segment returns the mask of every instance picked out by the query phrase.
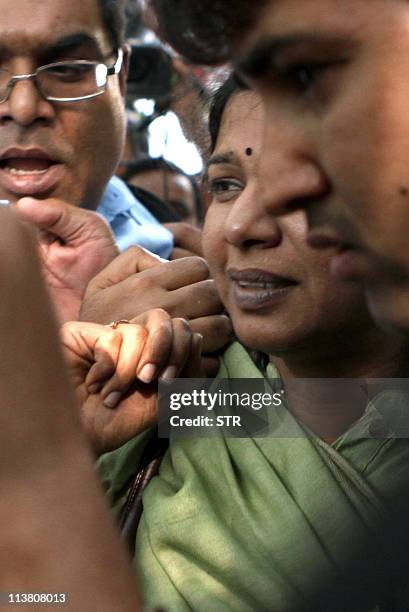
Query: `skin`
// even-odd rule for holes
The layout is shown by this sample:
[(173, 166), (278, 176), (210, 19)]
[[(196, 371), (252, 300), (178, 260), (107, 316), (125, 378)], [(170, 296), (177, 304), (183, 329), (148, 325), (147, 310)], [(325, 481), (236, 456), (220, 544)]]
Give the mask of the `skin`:
[(201, 375), (200, 361), (202, 342), (202, 337), (197, 334), (193, 335), (187, 321), (180, 319), (173, 319), (164, 311), (157, 309), (148, 312), (127, 324), (121, 323), (114, 329), (99, 324), (73, 322), (65, 324), (60, 332), (69, 374), (81, 406), (81, 415), (83, 427), (96, 455), (116, 449), (144, 430), (154, 425), (157, 420), (157, 383), (157, 378), (170, 379), (179, 376)]
[[(104, 221), (91, 209), (95, 209), (120, 157), (125, 130), (123, 98), (126, 74), (126, 48), (125, 63), (120, 76), (109, 76), (106, 92), (90, 100), (72, 103), (51, 103), (42, 99), (33, 83), (26, 81), (15, 86), (8, 101), (0, 105), (0, 126), (1, 144), (0, 153), (15, 145), (39, 147), (61, 159), (60, 179), (53, 189), (30, 198), (19, 198), (32, 193), (14, 193), (5, 188), (0, 168), (0, 198), (12, 199), (14, 209), (21, 218), (38, 229), (38, 239), (45, 278), (61, 323), (79, 318), (80, 306), (89, 320), (108, 323), (122, 318), (132, 318), (151, 308), (163, 308), (180, 316), (195, 319), (194, 329), (206, 337), (203, 349), (215, 352), (230, 339), (230, 326), (227, 317), (219, 315), (221, 305), (205, 264), (186, 262), (177, 268), (161, 268), (162, 274), (149, 269), (163, 262), (145, 253), (132, 251), (132, 272), (128, 274), (126, 265), (121, 270), (121, 281), (133, 274), (132, 292), (127, 292), (126, 283), (101, 293), (95, 290), (95, 283), (86, 294), (87, 285), (112, 262), (118, 253), (112, 232)], [(1, 41), (0, 56), (5, 58), (0, 65), (17, 74), (30, 73), (43, 64), (65, 59), (84, 59), (100, 61), (112, 52), (112, 44), (101, 17), (99, 0), (86, 0), (79, 5), (61, 1), (25, 0), (16, 4), (8, 0), (0, 0), (2, 19), (0, 26)], [(87, 34), (87, 41), (58, 54), (49, 49), (64, 38), (78, 33)], [(177, 294), (167, 292), (167, 284), (182, 290)], [(141, 279), (135, 277), (138, 271), (145, 272)], [(115, 283), (104, 282), (104, 290)], [(186, 269), (193, 267), (193, 275)], [(213, 370), (218, 361), (213, 361)]]
[(54, 305), (60, 323), (77, 320), (84, 295), (90, 280), (110, 263), (119, 254), (114, 236), (106, 221), (97, 213), (76, 207), (55, 199), (43, 201), (25, 198), (13, 205), (13, 209), (21, 219), (36, 227), (39, 231), (38, 244), (43, 270), (43, 276)]
[[(106, 184), (118, 163), (123, 145), (125, 126), (123, 98), (126, 72), (126, 59), (121, 75), (109, 77), (107, 89), (104, 94), (91, 100), (71, 103), (52, 103), (43, 99), (32, 82), (25, 81), (15, 86), (8, 101), (0, 104), (0, 121), (1, 153), (12, 146), (29, 147), (39, 147), (60, 163), (58, 183), (42, 193), (37, 193), (35, 197), (64, 199), (73, 205), (96, 209)], [(16, 74), (27, 74), (44, 64), (71, 59), (83, 59), (105, 62), (111, 66), (117, 57), (103, 24), (98, 0), (86, 0), (80, 3), (68, 3), (61, 0), (22, 0), (16, 4), (11, 0), (1, 0), (0, 9), (2, 16), (0, 27), (2, 67)], [(64, 38), (81, 33), (87, 34), (87, 40), (62, 51), (57, 51), (54, 46)], [(16, 192), (6, 186), (0, 172), (0, 197), (14, 201), (20, 197), (34, 194), (21, 189)]]
[[(409, 326), (409, 249), (407, 243), (409, 220), (409, 197), (407, 163), (409, 152), (407, 119), (409, 36), (409, 4), (402, 0), (345, 1), (329, 0), (276, 0), (268, 2), (248, 37), (242, 37), (236, 49), (237, 70), (262, 97), (267, 117), (264, 138), (265, 151), (274, 146), (274, 155), (261, 155), (260, 180), (264, 185), (262, 197), (272, 214), (279, 215), (300, 207), (307, 211), (310, 243), (315, 246), (336, 246), (339, 252), (332, 262), (332, 272), (340, 278), (364, 282), (371, 310), (380, 321), (407, 330)], [(275, 43), (288, 37), (293, 38), (287, 45)]]
[(135, 575), (112, 521), (96, 477), (94, 463), (83, 433), (78, 416), (78, 409), (66, 374), (51, 305), (43, 285), (32, 232), (7, 210), (0, 209), (1, 242), (0, 249), (2, 266), (0, 271), (3, 294), (0, 315), (0, 332), (5, 358), (0, 369), (0, 392), (2, 400), (2, 426), (0, 430), (1, 490), (0, 517), (5, 528), (0, 531), (0, 587), (3, 592), (41, 593), (51, 585), (52, 592), (68, 594), (66, 609), (74, 611), (84, 608), (84, 601), (88, 610), (108, 611), (116, 608), (120, 600), (122, 610), (136, 611), (143, 607), (135, 585)]
[[(330, 275), (329, 265), (333, 250), (317, 251), (306, 244), (307, 227), (304, 214), (300, 211), (279, 219), (272, 216), (267, 201), (260, 198), (259, 169), (262, 134), (265, 123), (260, 100), (255, 93), (249, 91), (235, 94), (229, 101), (223, 116), (218, 138), (208, 169), (208, 182), (212, 200), (206, 216), (203, 240), (204, 252), (221, 297), (231, 318), (235, 332), (242, 343), (249, 347), (269, 354), (284, 380), (292, 378), (357, 377), (384, 377), (396, 375), (405, 357), (405, 342), (378, 329), (368, 312), (362, 291), (354, 284), (337, 280)], [(297, 281), (295, 285), (282, 292), (273, 303), (264, 303), (262, 299), (265, 289), (252, 288), (242, 289), (230, 275), (232, 269), (241, 271), (258, 270), (279, 275)], [(302, 403), (295, 409), (307, 424), (314, 425), (308, 406)], [(241, 300), (241, 295), (261, 297), (261, 307), (253, 308)], [(345, 430), (349, 424), (344, 421), (340, 426)], [(251, 157), (246, 151), (249, 147), (253, 149)], [(352, 422), (356, 416), (348, 412)]]
[[(131, 319), (153, 308), (162, 308), (172, 316), (185, 318), (189, 320), (193, 331), (203, 335), (203, 353), (207, 354), (219, 351), (230, 341), (232, 332), (230, 320), (226, 315), (220, 313), (223, 308), (213, 280), (209, 278), (209, 270), (205, 260), (195, 257), (186, 258), (170, 262), (162, 260), (158, 257), (139, 247), (132, 247), (118, 257), (90, 282), (84, 297), (80, 313), (80, 320), (107, 324), (111, 321), (122, 319)], [(218, 362), (216, 358), (216, 373), (218, 368)]]
[(140, 173), (130, 179), (130, 184), (136, 187), (140, 187), (154, 194), (166, 203), (180, 215), (182, 221), (189, 223), (196, 224), (195, 205), (193, 191), (189, 179), (185, 176), (164, 171), (158, 170), (153, 170)]

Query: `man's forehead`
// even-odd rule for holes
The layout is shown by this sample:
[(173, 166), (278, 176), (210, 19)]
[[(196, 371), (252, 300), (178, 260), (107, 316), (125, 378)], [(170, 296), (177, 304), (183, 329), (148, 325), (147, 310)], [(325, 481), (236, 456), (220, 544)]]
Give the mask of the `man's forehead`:
[[(61, 40), (82, 34), (84, 43), (94, 40), (99, 44), (103, 44), (103, 40), (107, 35), (104, 25), (99, 0), (81, 0), (81, 2), (67, 2), (63, 0), (6, 0), (0, 0), (0, 47), (4, 49), (18, 44), (24, 49), (28, 50), (43, 45), (50, 46), (57, 43)], [(84, 40), (88, 35), (88, 41)]]
[(339, 38), (359, 32), (366, 18), (366, 12), (363, 7), (372, 11), (375, 7), (367, 6), (384, 2), (384, 0), (355, 0), (298, 0), (268, 0), (259, 13), (253, 25), (248, 31), (238, 42), (234, 51), (235, 59), (244, 57), (260, 45), (264, 47), (273, 46), (283, 40), (300, 37), (328, 37)]

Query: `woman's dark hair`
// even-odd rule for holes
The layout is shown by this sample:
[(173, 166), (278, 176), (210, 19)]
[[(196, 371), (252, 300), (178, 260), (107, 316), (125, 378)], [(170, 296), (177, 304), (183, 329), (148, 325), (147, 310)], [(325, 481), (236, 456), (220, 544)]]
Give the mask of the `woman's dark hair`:
[(161, 157), (157, 158), (147, 158), (128, 163), (127, 168), (122, 178), (126, 183), (133, 177), (145, 172), (160, 170), (164, 172), (168, 172), (172, 174), (185, 176), (189, 180), (192, 190), (194, 198), (194, 204), (196, 217), (198, 222), (202, 223), (204, 216), (204, 208), (203, 201), (199, 186), (195, 178), (187, 173), (176, 165)]
[(120, 47), (124, 44), (125, 38), (126, 17), (125, 16), (126, 0), (99, 0), (100, 4), (103, 21), (107, 31), (109, 33), (115, 49)]
[(159, 26), (161, 37), (179, 52), (193, 62), (201, 64), (217, 64), (229, 60), (231, 46), (247, 31), (259, 12), (267, 0), (213, 0), (151, 0), (151, 4), (156, 14)]
[(216, 92), (213, 97), (210, 107), (209, 114), (209, 128), (211, 151), (212, 153), (215, 148), (216, 144), (224, 111), (228, 102), (233, 95), (238, 92), (247, 90), (248, 89), (234, 74), (230, 76)]

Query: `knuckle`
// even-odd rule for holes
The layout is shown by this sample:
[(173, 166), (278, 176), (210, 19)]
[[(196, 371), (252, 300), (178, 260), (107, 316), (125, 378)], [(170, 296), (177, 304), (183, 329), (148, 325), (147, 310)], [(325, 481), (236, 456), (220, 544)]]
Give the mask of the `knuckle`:
[(232, 323), (229, 317), (225, 315), (220, 315), (218, 318), (220, 333), (224, 333), (226, 335), (231, 335), (233, 332), (233, 328)]
[(199, 284), (194, 287), (195, 296), (197, 301), (205, 300), (221, 308), (222, 304), (215, 283), (213, 279), (208, 279), (203, 281), (199, 286)]
[(133, 290), (138, 292), (141, 294), (147, 294), (151, 291), (155, 284), (155, 283), (151, 277), (147, 275), (145, 276), (140, 276), (138, 273), (133, 277), (132, 282)]
[(191, 333), (191, 325), (190, 323), (187, 319), (180, 317), (173, 319), (173, 323), (175, 327), (179, 329), (179, 331), (181, 331), (187, 333)]
[(162, 308), (155, 308), (153, 311), (158, 318), (160, 318), (168, 320), (170, 317), (166, 310)]
[(176, 262), (179, 266), (183, 266), (195, 275), (200, 276), (203, 280), (207, 279), (210, 275), (209, 267), (207, 262), (204, 258), (197, 256), (190, 256), (174, 262), (171, 262), (167, 265), (176, 264)]
[(130, 246), (125, 252), (126, 255), (130, 257), (137, 258), (143, 253), (141, 247), (134, 245), (132, 246)]

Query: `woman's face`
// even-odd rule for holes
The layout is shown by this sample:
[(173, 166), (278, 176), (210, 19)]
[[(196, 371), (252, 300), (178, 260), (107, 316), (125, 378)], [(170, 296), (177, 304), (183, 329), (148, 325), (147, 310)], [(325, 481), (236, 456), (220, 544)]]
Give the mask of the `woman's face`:
[[(266, 211), (259, 196), (258, 170), (263, 126), (263, 111), (257, 94), (246, 91), (233, 94), (225, 108), (215, 149), (209, 162), (208, 177), (211, 200), (205, 223), (203, 240), (205, 255), (223, 301), (231, 317), (237, 336), (245, 346), (272, 354), (318, 343), (335, 341), (344, 334), (362, 333), (363, 328), (372, 326), (361, 291), (354, 285), (336, 280), (329, 274), (329, 262), (333, 250), (318, 251), (308, 247), (306, 243), (307, 224), (304, 212), (298, 211), (285, 217), (275, 218)], [(274, 149), (268, 153), (274, 157)]]

